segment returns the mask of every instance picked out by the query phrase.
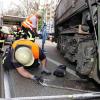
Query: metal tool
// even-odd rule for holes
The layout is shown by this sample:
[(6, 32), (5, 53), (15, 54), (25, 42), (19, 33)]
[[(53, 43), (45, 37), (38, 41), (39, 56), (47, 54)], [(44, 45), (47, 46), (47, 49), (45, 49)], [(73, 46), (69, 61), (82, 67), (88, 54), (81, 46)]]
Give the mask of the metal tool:
[(92, 92), (94, 91), (91, 91), (79, 89), (72, 88), (68, 87), (60, 86), (53, 84), (47, 83), (54, 80), (44, 79), (44, 81), (43, 82), (39, 82), (42, 86), (47, 87), (60, 89), (69, 90), (78, 91), (87, 93)]

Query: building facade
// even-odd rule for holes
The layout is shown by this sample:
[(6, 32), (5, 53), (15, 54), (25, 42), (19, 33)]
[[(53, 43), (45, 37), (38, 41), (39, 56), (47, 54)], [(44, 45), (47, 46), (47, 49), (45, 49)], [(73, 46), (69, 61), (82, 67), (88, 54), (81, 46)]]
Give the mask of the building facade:
[(50, 34), (54, 33), (54, 22), (55, 10), (57, 6), (57, 4), (58, 4), (60, 0), (45, 0), (47, 1), (41, 4), (43, 5), (40, 5), (40, 9), (44, 9), (43, 18), (43, 22), (45, 22), (47, 26), (47, 32)]

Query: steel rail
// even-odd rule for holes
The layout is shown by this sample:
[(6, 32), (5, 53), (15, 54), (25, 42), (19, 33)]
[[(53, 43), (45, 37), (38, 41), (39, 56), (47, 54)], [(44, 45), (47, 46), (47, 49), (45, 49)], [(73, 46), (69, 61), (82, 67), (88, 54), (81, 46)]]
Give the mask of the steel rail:
[(78, 99), (82, 100), (91, 99), (91, 100), (97, 98), (99, 98), (100, 100), (100, 92), (93, 92), (91, 93), (87, 93), (79, 94), (65, 95), (60, 95), (46, 96), (41, 96), (27, 97), (22, 97), (10, 98), (10, 100), (43, 100), (47, 99), (45, 100), (50, 99), (48, 100), (54, 99), (58, 99), (56, 100), (60, 99), (60, 100), (65, 98), (68, 99), (75, 99), (80, 100)]

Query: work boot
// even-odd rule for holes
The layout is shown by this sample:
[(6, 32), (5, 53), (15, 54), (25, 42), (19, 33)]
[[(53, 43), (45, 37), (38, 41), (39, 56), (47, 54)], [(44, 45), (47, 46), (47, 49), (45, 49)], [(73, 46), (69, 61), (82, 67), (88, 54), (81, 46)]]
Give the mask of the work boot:
[(51, 75), (51, 72), (49, 70), (45, 69), (44, 68), (41, 72), (41, 74)]

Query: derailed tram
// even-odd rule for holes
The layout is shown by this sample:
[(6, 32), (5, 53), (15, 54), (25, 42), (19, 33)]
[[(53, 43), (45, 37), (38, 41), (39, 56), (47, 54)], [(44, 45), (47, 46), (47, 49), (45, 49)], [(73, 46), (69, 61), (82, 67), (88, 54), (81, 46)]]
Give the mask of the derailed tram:
[(84, 76), (94, 79), (99, 85), (100, 83), (100, 46), (100, 42), (99, 44), (100, 38), (100, 0), (61, 0), (58, 5), (55, 12), (55, 39), (57, 43), (57, 48), (62, 55), (63, 53), (64, 58), (65, 58), (72, 63), (75, 63), (75, 69), (78, 74)]

